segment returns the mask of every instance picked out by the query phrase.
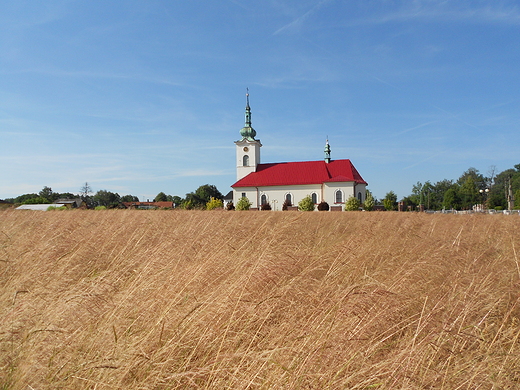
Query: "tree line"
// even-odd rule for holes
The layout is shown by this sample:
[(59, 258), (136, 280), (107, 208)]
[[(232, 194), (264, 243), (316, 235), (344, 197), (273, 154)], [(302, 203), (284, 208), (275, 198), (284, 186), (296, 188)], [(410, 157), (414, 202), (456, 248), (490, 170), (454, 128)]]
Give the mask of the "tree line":
[[(474, 168), (469, 168), (456, 180), (445, 179), (434, 183), (427, 181), (423, 183), (419, 182), (413, 185), (411, 194), (400, 199), (406, 209), (416, 210), (421, 206), (428, 210), (440, 210), (444, 209), (469, 210), (478, 204), (488, 209), (503, 210), (508, 209), (508, 203), (516, 199), (515, 208), (520, 209), (520, 163), (513, 167), (497, 174), (496, 167), (491, 166), (486, 177)], [(101, 207), (112, 208), (117, 208), (124, 202), (139, 202), (139, 197), (132, 195), (123, 195), (105, 190), (100, 190), (94, 193), (87, 181), (81, 188), (78, 194), (54, 192), (50, 187), (46, 186), (38, 193), (23, 194), (15, 198), (4, 199), (5, 201), (17, 204), (50, 204), (59, 199), (75, 199), (79, 197), (84, 201), (89, 208)], [(173, 207), (185, 209), (207, 209), (223, 207), (223, 195), (214, 185), (206, 184), (200, 186), (194, 191), (186, 194), (184, 198), (176, 195), (168, 195), (163, 192), (158, 193), (152, 201), (156, 202), (171, 202)], [(345, 210), (356, 210), (362, 207), (369, 212), (377, 206), (383, 206), (387, 210), (397, 210), (398, 198), (394, 191), (389, 191), (382, 200), (375, 199), (367, 189), (367, 197), (363, 204), (358, 203), (356, 198), (349, 199), (345, 205)]]
[[(427, 181), (423, 183), (419, 182), (413, 185), (411, 194), (402, 198), (403, 205), (407, 208), (415, 209), (421, 205), (428, 210), (440, 210), (444, 209), (469, 210), (478, 204), (487, 209), (504, 210), (508, 209), (508, 202), (516, 201), (514, 209), (520, 209), (520, 164), (518, 164), (497, 174), (495, 166), (490, 167), (486, 177), (475, 168), (468, 168), (456, 181), (445, 179), (434, 183)], [(391, 190), (381, 202), (387, 210), (397, 210), (397, 195)]]
[[(51, 204), (59, 200), (70, 200), (80, 198), (84, 201), (88, 208), (104, 207), (107, 208), (119, 208), (123, 202), (139, 202), (139, 197), (132, 195), (122, 195), (103, 189), (94, 193), (87, 181), (80, 189), (79, 193), (75, 194), (69, 192), (65, 193), (54, 192), (51, 187), (45, 186), (42, 190), (37, 193), (32, 193), (24, 194), (14, 198), (6, 198), (5, 201), (16, 204)], [(158, 193), (153, 200), (155, 202), (171, 202), (173, 207), (177, 208), (192, 209), (198, 209), (207, 208), (207, 203), (213, 199), (219, 201), (222, 206), (223, 197), (222, 193), (214, 185), (206, 184), (199, 187), (193, 192), (187, 193), (184, 199), (175, 195), (168, 195), (163, 192)]]

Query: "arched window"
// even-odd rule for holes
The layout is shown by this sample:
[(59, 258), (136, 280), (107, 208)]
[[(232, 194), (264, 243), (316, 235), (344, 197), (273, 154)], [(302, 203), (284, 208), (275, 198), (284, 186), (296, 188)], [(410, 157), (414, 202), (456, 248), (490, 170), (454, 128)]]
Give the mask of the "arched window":
[(285, 196), (285, 201), (287, 204), (288, 205), (292, 205), (292, 195), (289, 193), (288, 192)]
[(317, 194), (316, 193), (312, 193), (311, 196), (312, 202), (315, 204), (319, 203), (318, 202)]
[(336, 190), (335, 195), (335, 203), (342, 203), (343, 201), (343, 194), (341, 190)]
[(267, 204), (267, 196), (264, 194), (262, 194), (261, 197), (261, 205), (263, 205)]
[(243, 158), (243, 166), (249, 166), (249, 157), (248, 155), (244, 155)]
[(362, 196), (361, 192), (358, 192), (358, 199), (360, 203), (364, 202), (362, 200)]

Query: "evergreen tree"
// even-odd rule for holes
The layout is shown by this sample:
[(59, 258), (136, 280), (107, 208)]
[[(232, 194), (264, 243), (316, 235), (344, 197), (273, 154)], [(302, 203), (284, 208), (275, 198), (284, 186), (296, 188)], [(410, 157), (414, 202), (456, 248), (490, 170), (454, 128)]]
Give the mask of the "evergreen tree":
[(163, 202), (168, 201), (167, 195), (163, 192), (159, 192), (155, 198), (154, 197), (154, 202)]
[(443, 204), (443, 208), (446, 209), (456, 209), (460, 208), (460, 199), (457, 191), (456, 188), (451, 188), (446, 191), (446, 192), (444, 196)]
[(310, 195), (309, 195), (305, 197), (298, 203), (298, 209), (301, 211), (314, 211), (315, 207), (315, 205)]
[(385, 195), (385, 199), (383, 200), (383, 204), (386, 210), (390, 211), (392, 210), (396, 210), (397, 206), (397, 196), (392, 190)]
[(355, 196), (350, 196), (348, 200), (345, 203), (345, 211), (358, 211), (360, 207), (360, 203), (358, 199), (359, 198), (353, 197)]
[(371, 211), (373, 210), (375, 205), (375, 201), (371, 191), (367, 190), (366, 191), (366, 196), (365, 201), (363, 206), (365, 211)]
[(241, 197), (237, 203), (236, 208), (236, 210), (240, 211), (249, 210), (251, 205), (251, 203), (247, 197)]

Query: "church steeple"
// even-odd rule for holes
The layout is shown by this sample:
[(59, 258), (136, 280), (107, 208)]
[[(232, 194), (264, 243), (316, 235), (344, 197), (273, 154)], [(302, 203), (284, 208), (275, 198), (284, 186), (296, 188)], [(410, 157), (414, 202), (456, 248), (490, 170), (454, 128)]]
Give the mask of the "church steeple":
[(252, 128), (251, 123), (252, 125), (251, 116), (251, 110), (249, 104), (249, 96), (248, 87), (246, 90), (246, 97), (245, 120), (245, 125), (240, 131), (240, 135), (242, 136), (242, 140), (244, 140), (255, 141), (256, 131)]
[(246, 176), (250, 173), (255, 172), (257, 167), (260, 163), (260, 149), (262, 145), (258, 139), (255, 140), (256, 132), (251, 125), (251, 111), (249, 103), (249, 91), (247, 88), (246, 95), (245, 122), (244, 126), (240, 131), (241, 139), (235, 142), (236, 147), (237, 167), (237, 181)]
[(325, 156), (325, 161), (326, 163), (330, 163), (331, 159), (331, 151), (328, 139), (326, 141), (325, 150), (324, 148)]

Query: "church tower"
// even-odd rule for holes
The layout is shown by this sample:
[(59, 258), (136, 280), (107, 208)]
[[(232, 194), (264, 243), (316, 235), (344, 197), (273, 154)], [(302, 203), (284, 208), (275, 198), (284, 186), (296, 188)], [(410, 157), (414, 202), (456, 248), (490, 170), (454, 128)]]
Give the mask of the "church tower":
[(251, 125), (251, 110), (249, 104), (249, 94), (247, 88), (246, 98), (245, 121), (245, 126), (240, 131), (241, 139), (235, 142), (236, 146), (237, 172), (237, 181), (248, 175), (250, 173), (255, 172), (258, 164), (260, 164), (260, 149), (261, 145), (260, 140), (255, 139), (256, 132)]

